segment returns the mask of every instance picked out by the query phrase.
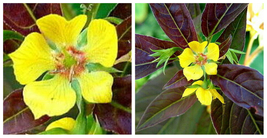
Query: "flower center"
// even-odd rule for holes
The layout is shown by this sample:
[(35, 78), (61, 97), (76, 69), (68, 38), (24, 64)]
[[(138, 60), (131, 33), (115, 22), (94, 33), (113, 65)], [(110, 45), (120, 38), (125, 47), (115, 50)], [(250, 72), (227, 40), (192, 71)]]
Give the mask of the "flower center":
[(199, 53), (199, 54), (195, 56), (196, 60), (196, 64), (200, 65), (201, 66), (206, 64), (207, 60), (207, 56), (205, 54), (201, 53)]
[(85, 54), (85, 53), (79, 50), (72, 46), (70, 46), (65, 49), (63, 49), (63, 52), (54, 54), (54, 57), (56, 61), (56, 70), (52, 72), (56, 74), (58, 73), (69, 79), (70, 82), (74, 76), (75, 77), (85, 70), (86, 59)]

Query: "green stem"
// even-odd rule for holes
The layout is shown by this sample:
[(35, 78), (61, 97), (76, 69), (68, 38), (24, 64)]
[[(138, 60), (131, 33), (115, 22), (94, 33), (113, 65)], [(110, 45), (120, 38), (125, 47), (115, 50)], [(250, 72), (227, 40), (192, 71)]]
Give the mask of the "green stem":
[(263, 51), (264, 47), (263, 46), (259, 46), (259, 48), (258, 46), (256, 50), (254, 50), (254, 51), (249, 57), (246, 62), (244, 62), (245, 67), (246, 66), (249, 66), (261, 51)]
[(37, 20), (34, 15), (32, 11), (27, 4), (23, 3), (23, 4), (32, 18), (36, 23)]
[(131, 113), (131, 109), (127, 107), (125, 107), (122, 105), (114, 101), (113, 100), (110, 104), (113, 106), (126, 112)]
[(124, 68), (122, 74), (121, 72), (121, 77), (125, 76), (127, 70), (130, 64), (130, 62), (126, 62), (126, 64)]

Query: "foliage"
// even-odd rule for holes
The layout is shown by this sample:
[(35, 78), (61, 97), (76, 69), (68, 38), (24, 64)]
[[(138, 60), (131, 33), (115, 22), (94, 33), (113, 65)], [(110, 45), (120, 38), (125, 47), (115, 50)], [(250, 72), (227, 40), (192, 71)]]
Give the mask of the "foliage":
[[(147, 18), (142, 24), (138, 19), (136, 30), (136, 42), (135, 46), (136, 62), (136, 83), (144, 84), (142, 87), (138, 86), (136, 96), (136, 128), (137, 134), (149, 134), (153, 133), (166, 134), (204, 134), (215, 134), (263, 134), (263, 75), (258, 71), (252, 68), (241, 65), (240, 58), (246, 49), (246, 26), (247, 4), (222, 4), (149, 4), (152, 12), (148, 12)], [(182, 68), (180, 66), (177, 56), (181, 54), (184, 49), (188, 48), (191, 41), (207, 42), (219, 44), (219, 55), (218, 66), (216, 75), (204, 76), (204, 80), (213, 84), (212, 88), (217, 90), (224, 98), (224, 104), (217, 99), (213, 100), (210, 106), (206, 106), (200, 105), (196, 98), (195, 94), (182, 98), (185, 88), (188, 88), (195, 81), (191, 80), (187, 81)], [(171, 58), (168, 58), (165, 65), (156, 65), (161, 64), (157, 58), (168, 54), (158, 51), (166, 51), (178, 47), (183, 50), (178, 50), (173, 54), (169, 53)], [(162, 74), (155, 77), (152, 72), (163, 72), (157, 70), (162, 67), (166, 68), (165, 75)], [(143, 30), (147, 25), (154, 26), (152, 30)], [(159, 26), (153, 25), (158, 23)], [(145, 9), (145, 5), (141, 7)], [(187, 130), (182, 129), (187, 127)]]
[[(131, 70), (131, 58), (128, 53), (131, 51), (131, 4), (96, 4), (98, 3), (74, 4), (40, 4), (33, 3), (29, 4), (4, 4), (4, 87), (4, 125), (4, 134), (80, 134), (103, 134), (108, 133), (131, 134)], [(44, 116), (39, 119), (35, 120), (31, 111), (23, 101), (23, 86), (18, 83), (15, 79), (12, 67), (13, 64), (8, 54), (16, 50), (20, 45), (26, 36), (32, 32), (40, 32), (36, 24), (36, 20), (48, 14), (57, 14), (62, 15), (69, 20), (78, 15), (83, 14), (87, 15), (88, 19), (86, 25), (85, 30), (92, 19), (105, 19), (112, 23), (116, 26), (116, 30), (118, 34), (118, 49), (117, 60), (119, 60), (113, 68), (106, 68), (97, 63), (88, 65), (91, 70), (103, 70), (111, 73), (114, 78), (114, 82), (112, 87), (113, 95), (113, 99), (111, 103), (105, 104), (97, 104), (85, 103), (81, 96), (77, 95), (77, 106), (72, 108), (69, 112), (63, 115), (55, 117)], [(60, 128), (57, 128), (46, 131), (44, 130), (51, 122), (67, 116), (75, 119), (75, 124), (72, 131), (68, 131)], [(87, 36), (83, 32), (81, 35), (80, 44), (86, 43), (86, 39), (82, 39)], [(38, 80), (52, 78), (49, 74), (41, 76)], [(73, 81), (72, 86), (76, 91), (79, 91), (79, 87)]]

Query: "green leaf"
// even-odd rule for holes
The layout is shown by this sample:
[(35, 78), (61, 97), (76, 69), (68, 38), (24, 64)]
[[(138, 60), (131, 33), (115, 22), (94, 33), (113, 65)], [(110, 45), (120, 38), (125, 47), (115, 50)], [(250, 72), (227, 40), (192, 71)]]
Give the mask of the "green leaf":
[(59, 134), (70, 134), (68, 131), (61, 128), (54, 128), (40, 133), (38, 134), (45, 135), (49, 135), (54, 134), (52, 135)]
[(105, 17), (107, 18), (103, 18), (106, 20), (117, 25), (122, 23), (123, 21), (124, 20), (116, 17)]
[(122, 72), (116, 69), (117, 68), (109, 67), (105, 67), (102, 65), (98, 63), (88, 63), (87, 65), (86, 63), (86, 68), (90, 71), (103, 71), (111, 73)]
[(231, 64), (233, 64), (233, 60), (234, 60), (232, 56), (232, 54), (230, 50), (228, 50), (225, 55), (226, 55), (227, 58)]
[(110, 13), (117, 5), (116, 3), (101, 3), (98, 10), (95, 18), (97, 19), (102, 18), (103, 18), (107, 17)]
[(91, 114), (87, 116), (87, 122), (88, 130), (88, 134), (103, 134), (103, 131), (96, 117), (96, 122), (92, 114)]
[(14, 39), (22, 41), (24, 40), (24, 36), (23, 36), (19, 33), (14, 31), (8, 30), (4, 30), (3, 33), (3, 39), (4, 43), (5, 41), (10, 39)]

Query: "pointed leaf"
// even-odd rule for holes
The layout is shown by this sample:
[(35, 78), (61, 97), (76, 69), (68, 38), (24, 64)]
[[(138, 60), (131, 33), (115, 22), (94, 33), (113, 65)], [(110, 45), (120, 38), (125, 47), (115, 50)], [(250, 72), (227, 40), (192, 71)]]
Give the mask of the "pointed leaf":
[(183, 73), (183, 70), (181, 70), (177, 72), (173, 77), (174, 78), (172, 78), (164, 85), (164, 89), (170, 89), (180, 87), (185, 86), (192, 82), (193, 82), (193, 80), (189, 81), (188, 82)]
[(238, 65), (225, 64), (223, 65), (218, 66), (218, 70), (217, 75), (215, 75), (211, 76), (211, 79), (214, 85), (219, 86), (224, 94), (237, 105), (249, 110), (255, 110), (255, 114), (260, 115), (258, 116), (263, 116), (263, 75), (261, 74), (257, 71), (248, 67)]
[(203, 34), (207, 37), (208, 37), (218, 32), (222, 29), (228, 26), (247, 6), (249, 4), (238, 4), (240, 3), (233, 4), (227, 3), (229, 4), (221, 3), (213, 4), (211, 3), (207, 3), (206, 6), (202, 16), (202, 23), (201, 25)]
[[(149, 63), (156, 59), (157, 58), (150, 56), (148, 56), (154, 53), (151, 49), (155, 50), (173, 48), (171, 47), (176, 47), (178, 46), (174, 43), (169, 41), (159, 40), (159, 39), (147, 36), (136, 34), (135, 37), (135, 42), (136, 40), (135, 47), (135, 53), (136, 61), (135, 59), (136, 67), (136, 79), (138, 79), (144, 77), (157, 70), (159, 68), (156, 68), (157, 63)], [(178, 56), (180, 53), (181, 52), (177, 51), (174, 56)], [(161, 65), (160, 67), (162, 67)]]
[[(217, 41), (222, 43), (223, 42), (227, 40), (230, 34), (232, 37), (232, 42), (230, 46), (231, 49), (235, 49), (238, 50), (243, 51), (245, 45), (246, 29), (246, 16), (247, 10), (246, 8), (243, 12), (238, 15), (233, 22), (229, 24), (221, 35), (218, 39)], [(238, 59), (239, 59), (241, 55), (239, 54), (237, 55)], [(220, 51), (220, 57), (221, 55), (221, 49)], [(227, 63), (225, 60), (224, 63)], [(223, 50), (224, 52), (226, 51), (224, 50)]]
[(160, 3), (156, 4), (150, 4), (150, 6), (159, 24), (169, 38), (175, 42), (179, 47), (186, 48), (188, 43), (192, 41), (198, 41), (197, 37), (193, 22), (190, 14), (185, 4), (167, 4)]
[(46, 4), (42, 3), (36, 4), (38, 3), (24, 4), (11, 4), (5, 3), (3, 7), (4, 9), (4, 29), (7, 30), (13, 30), (18, 32), (25, 36), (30, 33), (33, 32), (39, 32), (39, 31), (35, 23), (36, 19), (40, 18), (48, 14), (57, 14), (61, 15), (62, 14), (61, 11), (60, 4)]
[(26, 133), (34, 128), (43, 124), (51, 118), (47, 116), (40, 117), (42, 118), (35, 120), (34, 121), (34, 117), (32, 113), (28, 107), (25, 104), (23, 100), (22, 91), (22, 89), (18, 89), (13, 92), (4, 99), (3, 109), (4, 117), (3, 116), (4, 121), (3, 126), (4, 130), (4, 134), (15, 134)]
[(220, 53), (219, 52), (219, 57), (221, 57), (226, 54), (226, 53), (230, 47), (230, 46), (232, 42), (232, 36), (231, 35), (219, 45), (219, 49)]
[(216, 130), (218, 134), (258, 134), (263, 133), (263, 117), (256, 115), (249, 110), (246, 109), (239, 106), (226, 97), (224, 97), (225, 101), (225, 102), (224, 106), (219, 100), (213, 100), (211, 107), (211, 117), (214, 127)]
[(197, 100), (196, 96), (194, 95), (189, 96), (182, 99), (182, 95), (185, 89), (185, 87), (178, 87), (180, 88), (169, 89), (163, 92), (154, 99), (149, 105), (143, 115), (137, 127), (137, 131), (153, 126), (171, 117), (178, 116), (186, 112)]
[(118, 39), (118, 41), (123, 40), (130, 40), (131, 38), (131, 16), (130, 16), (124, 20), (123, 21), (123, 22), (116, 26), (117, 33)]
[(119, 3), (115, 8), (109, 15), (110, 16), (114, 16), (122, 19), (126, 19), (128, 17), (132, 15), (131, 12), (131, 3)]

